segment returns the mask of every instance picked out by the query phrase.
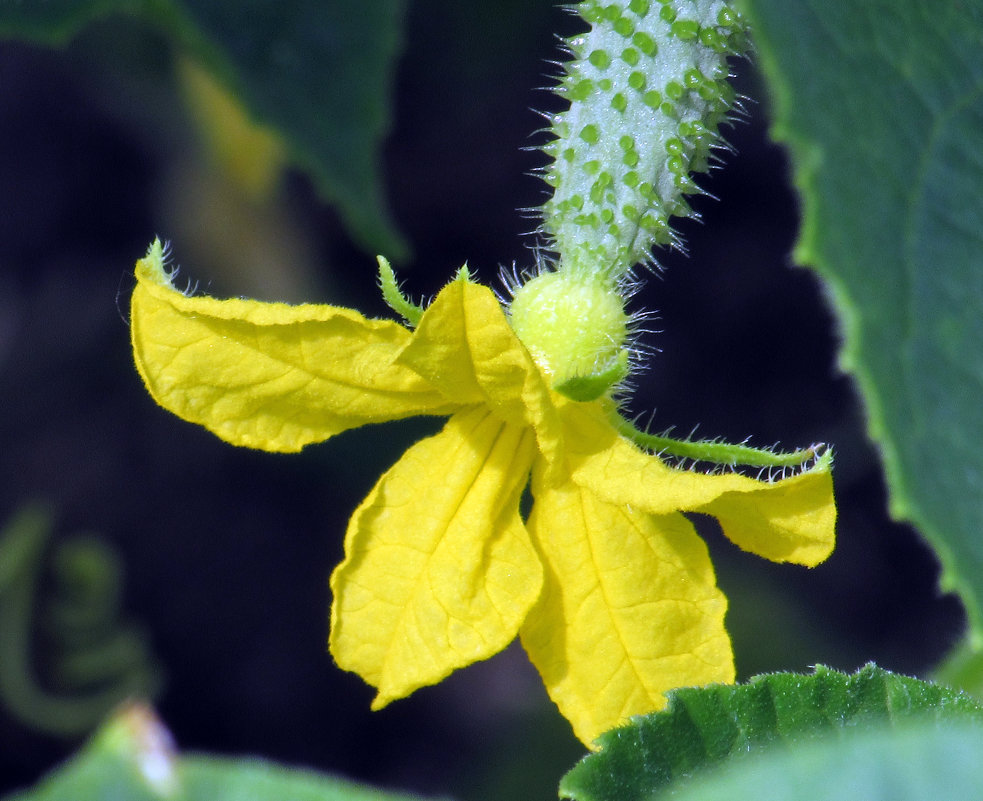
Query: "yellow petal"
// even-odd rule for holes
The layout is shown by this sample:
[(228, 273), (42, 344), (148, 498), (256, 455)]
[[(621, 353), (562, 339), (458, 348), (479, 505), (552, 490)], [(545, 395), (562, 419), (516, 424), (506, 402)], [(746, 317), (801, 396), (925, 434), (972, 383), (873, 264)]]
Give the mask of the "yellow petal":
[(399, 358), (400, 363), (410, 367), (428, 382), (442, 391), (447, 398), (462, 403), (484, 404), (502, 419), (518, 425), (525, 424), (535, 427), (540, 450), (552, 459), (558, 445), (559, 427), (552, 394), (529, 353), (515, 335), (498, 300), (488, 288), (459, 278), (444, 288), (424, 314), (410, 344)]
[(724, 627), (726, 599), (717, 588), (707, 549), (684, 516), (676, 514), (654, 517), (623, 507), (611, 506), (571, 482), (551, 488), (536, 471), (533, 477), (534, 508), (528, 526), (546, 567), (544, 590), (521, 632), (522, 642), (541, 675), (551, 696), (580, 739), (589, 745), (600, 733), (628, 720), (630, 716), (660, 709), (665, 705), (664, 692), (675, 687), (734, 681), (731, 644)]
[(340, 667), (356, 672), (379, 690), (373, 708), (378, 708), (421, 687), (438, 682), (453, 670), (497, 653), (516, 637), (521, 622), (541, 592), (542, 568), (518, 513), (518, 503), (536, 449), (530, 429), (507, 425), (481, 407), (452, 416), (441, 433), (415, 445), (387, 472), (351, 518), (346, 539), (346, 558), (332, 575), (333, 604), (330, 649)]
[(753, 491), (726, 492), (715, 500), (695, 510), (715, 516), (727, 537), (741, 548), (776, 562), (790, 562), (813, 567), (826, 559), (834, 549), (836, 515), (831, 472), (828, 465), (821, 465), (801, 474), (775, 483), (757, 482), (764, 485)]
[(786, 561), (813, 566), (824, 560), (834, 550), (836, 514), (829, 459), (799, 475), (779, 481), (760, 481), (735, 473), (709, 474), (670, 468), (657, 457), (644, 452), (616, 432), (599, 403), (583, 404), (568, 403), (561, 408), (566, 446), (574, 481), (608, 502), (620, 506), (627, 505), (657, 515), (678, 511), (701, 512), (717, 516), (727, 537), (744, 549), (774, 561)]
[(414, 372), (393, 362), (411, 337), (408, 331), (394, 322), (370, 320), (353, 311), (325, 305), (291, 305), (238, 299), (220, 300), (208, 297), (189, 297), (176, 290), (164, 268), (160, 243), (155, 241), (146, 257), (138, 262), (131, 311), (131, 334), (135, 363), (149, 391), (159, 404), (186, 420), (201, 425), (233, 444), (273, 451), (295, 451), (354, 426), (415, 415), (449, 413), (454, 407)]

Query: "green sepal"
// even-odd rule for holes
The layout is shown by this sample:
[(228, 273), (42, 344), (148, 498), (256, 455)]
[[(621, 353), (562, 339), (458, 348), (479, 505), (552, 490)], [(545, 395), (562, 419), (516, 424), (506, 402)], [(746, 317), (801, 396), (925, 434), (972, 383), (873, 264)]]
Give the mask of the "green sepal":
[(583, 402), (595, 400), (603, 395), (627, 376), (629, 369), (629, 359), (627, 350), (621, 350), (613, 362), (605, 369), (600, 372), (584, 376), (575, 376), (553, 386), (554, 390), (574, 401)]
[(411, 327), (415, 327), (419, 322), (424, 310), (422, 306), (413, 303), (400, 290), (393, 270), (387, 259), (380, 255), (377, 259), (379, 267), (379, 282), (384, 301), (391, 309), (404, 318)]
[(822, 442), (806, 448), (790, 452), (783, 452), (714, 440), (679, 439), (640, 431), (635, 425), (621, 416), (616, 409), (611, 409), (612, 422), (621, 434), (643, 449), (679, 458), (727, 466), (770, 467), (782, 468), (802, 466), (815, 460), (815, 467), (829, 469), (832, 463), (832, 449)]

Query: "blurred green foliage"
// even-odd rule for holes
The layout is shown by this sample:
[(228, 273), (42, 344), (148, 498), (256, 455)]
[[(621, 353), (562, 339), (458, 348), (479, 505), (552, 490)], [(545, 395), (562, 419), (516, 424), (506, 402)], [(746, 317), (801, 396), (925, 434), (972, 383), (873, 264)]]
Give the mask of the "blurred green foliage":
[(367, 248), (388, 252), (394, 258), (406, 256), (406, 245), (392, 222), (384, 198), (379, 149), (389, 127), (392, 77), (404, 15), (403, 0), (345, 0), (325, 3), (314, 0), (284, 0), (280, 2), (227, 2), (223, 0), (51, 0), (41, 3), (5, 3), (0, 6), (0, 35), (57, 44), (66, 42), (88, 23), (110, 14), (139, 17), (166, 32), (174, 48), (207, 66), (258, 121), (281, 132), (287, 143), (290, 161), (312, 174), (325, 200), (339, 209), (354, 236)]
[(412, 801), (420, 797), (375, 791), (353, 783), (303, 770), (292, 770), (259, 760), (220, 759), (197, 755), (181, 756), (176, 752), (170, 734), (147, 706), (131, 705), (121, 709), (96, 733), (78, 755), (30, 791), (6, 797), (10, 801), (76, 801), (83, 799), (106, 801), (152, 801), (165, 798), (174, 801), (371, 801)]

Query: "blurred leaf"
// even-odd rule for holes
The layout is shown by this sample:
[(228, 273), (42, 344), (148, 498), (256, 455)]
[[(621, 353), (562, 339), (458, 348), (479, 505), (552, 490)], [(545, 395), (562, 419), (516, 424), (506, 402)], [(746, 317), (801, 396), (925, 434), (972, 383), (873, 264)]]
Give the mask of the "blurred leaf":
[(113, 12), (142, 17), (165, 29), (179, 45), (212, 70), (229, 91), (251, 111), (257, 122), (278, 130), (286, 141), (291, 162), (311, 173), (323, 197), (337, 207), (355, 239), (366, 248), (402, 259), (407, 249), (385, 210), (379, 162), (379, 146), (388, 129), (392, 73), (402, 27), (404, 0), (281, 0), (277, 2), (230, 0), (47, 0), (43, 2), (0, 1), (0, 36), (26, 38), (53, 44), (63, 43), (90, 21)]
[(307, 771), (290, 769), (256, 759), (223, 759), (199, 756), (181, 757), (175, 752), (170, 735), (148, 707), (136, 704), (124, 708), (111, 719), (79, 754), (32, 789), (7, 797), (5, 801), (78, 801), (83, 798), (104, 801), (153, 801), (158, 798), (173, 801), (350, 801), (412, 801), (418, 797), (381, 792), (353, 783)]
[(960, 689), (978, 698), (983, 698), (983, 652), (976, 648), (968, 641), (963, 641), (946, 656), (944, 661), (935, 668), (931, 676), (932, 680)]
[(815, 801), (920, 801), (943, 798), (947, 801), (978, 801), (983, 783), (983, 728), (963, 724), (943, 727), (931, 722), (886, 731), (878, 727), (844, 732), (843, 736), (810, 743), (794, 750), (773, 749), (755, 758), (737, 759), (720, 770), (698, 778), (671, 796), (678, 801), (789, 801), (794, 798)]
[(971, 720), (983, 724), (983, 707), (967, 695), (943, 687), (902, 676), (869, 665), (851, 676), (818, 666), (813, 676), (785, 673), (760, 676), (743, 685), (680, 689), (670, 693), (666, 710), (641, 717), (626, 726), (607, 732), (598, 741), (601, 750), (584, 758), (561, 780), (560, 795), (580, 801), (629, 801), (647, 798), (680, 779), (774, 743), (796, 744), (829, 735), (836, 730), (860, 727), (882, 721), (894, 722), (914, 717), (928, 717), (943, 720)]
[(983, 204), (983, 8), (979, 2), (936, 2), (932, 0), (832, 0), (792, 3), (781, 0), (742, 0), (757, 43), (758, 61), (773, 95), (774, 138), (788, 145), (803, 206), (803, 227), (795, 257), (825, 278), (841, 321), (844, 341), (840, 364), (856, 376), (868, 410), (871, 435), (881, 447), (890, 489), (892, 515), (915, 523), (935, 549), (943, 564), (942, 587), (959, 592), (967, 607), (977, 643), (983, 638), (983, 417)]

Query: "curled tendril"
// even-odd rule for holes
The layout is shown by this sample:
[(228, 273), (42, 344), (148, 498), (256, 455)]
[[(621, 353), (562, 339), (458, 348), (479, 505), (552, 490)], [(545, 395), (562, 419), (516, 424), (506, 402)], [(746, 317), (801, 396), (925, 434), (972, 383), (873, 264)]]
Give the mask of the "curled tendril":
[(116, 554), (103, 540), (89, 535), (77, 535), (51, 545), (53, 524), (50, 512), (39, 503), (21, 507), (0, 532), (0, 685), (0, 703), (15, 718), (34, 729), (54, 736), (73, 737), (89, 733), (113, 707), (130, 697), (153, 697), (160, 686), (159, 671), (141, 630), (120, 617), (122, 569)]

